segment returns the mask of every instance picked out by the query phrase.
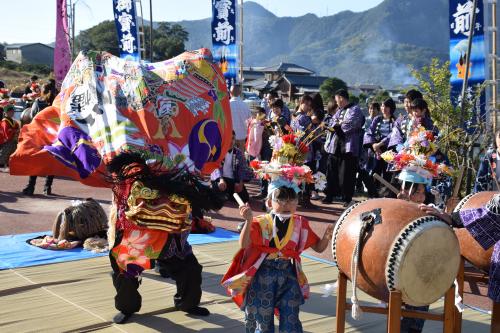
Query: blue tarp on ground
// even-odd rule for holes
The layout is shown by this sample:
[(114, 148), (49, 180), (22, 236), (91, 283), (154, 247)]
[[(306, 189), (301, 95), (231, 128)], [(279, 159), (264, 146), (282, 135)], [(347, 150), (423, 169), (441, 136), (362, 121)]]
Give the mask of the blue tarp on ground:
[[(82, 248), (77, 248), (69, 250), (48, 250), (39, 248), (26, 243), (27, 240), (43, 235), (48, 235), (52, 233), (48, 231), (46, 232), (40, 232), (14, 235), (0, 236), (0, 270), (5, 269), (32, 266), (84, 259), (108, 255), (105, 253), (93, 253)], [(239, 234), (217, 227), (216, 231), (210, 234), (191, 234), (188, 239), (192, 245), (238, 240)]]

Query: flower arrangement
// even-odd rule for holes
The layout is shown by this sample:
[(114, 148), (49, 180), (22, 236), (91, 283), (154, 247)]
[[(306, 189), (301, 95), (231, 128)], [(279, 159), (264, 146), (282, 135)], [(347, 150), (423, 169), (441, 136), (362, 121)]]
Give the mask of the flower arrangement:
[(304, 136), (304, 132), (298, 132), (294, 133), (288, 134), (282, 136), (274, 135), (269, 138), (269, 142), (273, 150), (273, 159), (278, 161), (283, 164), (299, 165), (304, 163), (306, 157), (309, 150), (308, 145), (312, 142), (307, 138), (311, 135)]
[(309, 146), (317, 137), (318, 130), (315, 129), (307, 134), (304, 132), (298, 131), (288, 134), (276, 135), (270, 136), (269, 141), (270, 145), (273, 150), (273, 154), (270, 162), (254, 160), (250, 162), (250, 167), (254, 170), (258, 177), (268, 180), (272, 183), (273, 187), (286, 186), (294, 188), (296, 192), (300, 191), (299, 185), (306, 183), (317, 183), (318, 178), (320, 185), (327, 182), (320, 176), (313, 175), (311, 169), (307, 166), (303, 164), (309, 151)]
[(256, 173), (259, 177), (268, 180), (272, 181), (278, 178), (283, 178), (289, 181), (297, 182), (295, 183), (299, 184), (304, 181), (309, 183), (313, 183), (314, 179), (311, 171), (309, 167), (305, 165), (300, 166), (287, 164), (281, 164), (276, 161), (266, 162), (268, 161), (262, 161), (254, 160), (250, 162), (250, 166)]
[(437, 151), (436, 139), (432, 131), (426, 130), (423, 126), (419, 126), (413, 131), (405, 144), (404, 143), (403, 149), (408, 148), (414, 155), (422, 155), (429, 156)]
[(410, 136), (403, 146), (400, 152), (396, 153), (392, 151), (386, 151), (381, 156), (384, 160), (392, 165), (394, 170), (400, 171), (404, 169), (414, 171), (424, 177), (431, 178), (437, 177), (442, 174), (452, 175), (452, 171), (448, 166), (442, 163), (434, 163), (429, 157), (437, 151), (436, 138), (433, 133), (420, 126), (416, 130), (412, 132)]

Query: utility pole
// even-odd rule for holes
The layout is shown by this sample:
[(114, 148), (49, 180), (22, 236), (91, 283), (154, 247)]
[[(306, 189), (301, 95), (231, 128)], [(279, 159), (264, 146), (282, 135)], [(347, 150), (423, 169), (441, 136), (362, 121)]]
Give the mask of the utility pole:
[(152, 4), (152, 0), (149, 0), (150, 14), (150, 49), (150, 61), (152, 64), (153, 60), (153, 23)]

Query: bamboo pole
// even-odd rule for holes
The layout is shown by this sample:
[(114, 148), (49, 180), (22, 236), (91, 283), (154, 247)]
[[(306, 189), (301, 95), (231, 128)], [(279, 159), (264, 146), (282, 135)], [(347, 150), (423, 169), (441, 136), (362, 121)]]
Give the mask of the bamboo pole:
[(244, 79), (243, 74), (243, 23), (243, 0), (240, 0), (239, 23), (240, 27), (240, 31), (239, 52), (239, 84), (242, 84)]

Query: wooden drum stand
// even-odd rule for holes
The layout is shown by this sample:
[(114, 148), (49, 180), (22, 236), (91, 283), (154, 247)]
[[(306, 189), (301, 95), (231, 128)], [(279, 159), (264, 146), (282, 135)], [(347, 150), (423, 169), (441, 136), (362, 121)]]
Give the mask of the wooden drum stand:
[[(362, 311), (370, 313), (374, 313), (383, 314), (388, 316), (387, 323), (387, 333), (400, 333), (401, 317), (420, 318), (428, 320), (441, 321), (444, 323), (443, 330), (444, 333), (454, 333), (454, 285), (445, 293), (444, 308), (444, 312), (441, 314), (412, 310), (408, 310), (402, 309), (403, 302), (400, 291), (390, 291), (389, 304), (388, 308), (384, 308), (372, 306), (361, 306)], [(351, 304), (346, 302), (347, 280), (347, 276), (339, 271), (337, 292), (336, 315), (337, 319), (336, 326), (336, 333), (345, 333), (345, 312), (351, 309)]]
[[(491, 333), (496, 333), (500, 332), (500, 303), (493, 302), (492, 311), (490, 330)], [(462, 256), (460, 267), (457, 277), (458, 285), (458, 291), (459, 295), (463, 298), (464, 282), (465, 281), (464, 276), (464, 264), (465, 260)], [(454, 333), (461, 333), (462, 319), (462, 315), (455, 307), (454, 324)]]

